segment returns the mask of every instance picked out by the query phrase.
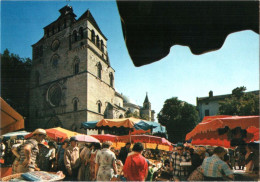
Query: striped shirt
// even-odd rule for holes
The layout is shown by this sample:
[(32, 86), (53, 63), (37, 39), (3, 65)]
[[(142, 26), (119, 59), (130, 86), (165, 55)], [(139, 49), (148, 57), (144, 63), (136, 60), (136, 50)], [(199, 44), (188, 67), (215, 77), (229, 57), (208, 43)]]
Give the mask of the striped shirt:
[(182, 155), (178, 154), (178, 152), (174, 152), (171, 156), (171, 159), (170, 159), (172, 163), (173, 171), (173, 175), (176, 176), (183, 176), (187, 175), (187, 172), (185, 168), (180, 166), (180, 163), (183, 162), (187, 162), (191, 160), (189, 159), (191, 159), (189, 154), (185, 152), (184, 151)]
[(228, 176), (234, 173), (232, 171), (227, 164), (223, 161), (215, 154), (210, 157), (205, 158), (202, 164), (202, 168), (204, 172), (203, 171), (204, 176), (217, 178), (218, 177), (223, 177), (223, 173), (224, 174), (227, 176)]
[(20, 155), (20, 164), (22, 164), (26, 157), (25, 158), (24, 146), (27, 145), (31, 145), (31, 162), (28, 166), (31, 168), (35, 168), (36, 158), (39, 152), (38, 143), (35, 139), (30, 139), (28, 140), (23, 144), (20, 146), (20, 150), (21, 149), (19, 153)]

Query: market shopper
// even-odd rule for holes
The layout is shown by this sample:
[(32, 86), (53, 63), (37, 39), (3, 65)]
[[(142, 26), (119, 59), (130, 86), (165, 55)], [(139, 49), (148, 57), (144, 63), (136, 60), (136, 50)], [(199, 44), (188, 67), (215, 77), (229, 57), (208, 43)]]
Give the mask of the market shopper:
[(46, 136), (46, 131), (43, 129), (37, 129), (33, 132), (33, 136), (32, 138), (27, 140), (21, 147), (20, 154), (19, 152), (20, 158), (19, 164), (17, 168), (17, 173), (23, 173), (27, 172), (34, 171), (36, 166), (36, 159), (37, 155), (39, 152), (38, 143), (41, 143), (44, 139)]
[(128, 181), (145, 181), (146, 178), (148, 174), (148, 163), (145, 157), (142, 156), (142, 152), (144, 148), (142, 143), (138, 142), (136, 143), (135, 143), (132, 150), (133, 150), (128, 156), (126, 160), (123, 168), (124, 176), (127, 180)]
[(87, 162), (89, 158), (90, 153), (90, 149), (92, 145), (93, 144), (85, 144), (85, 145), (81, 151), (80, 154), (80, 159), (81, 163), (80, 166), (78, 173), (78, 180), (81, 181), (89, 181), (89, 165), (87, 165)]
[(113, 142), (107, 141), (102, 144), (102, 149), (96, 154), (95, 165), (95, 176), (97, 181), (110, 181), (113, 176), (118, 174), (117, 173), (116, 157), (115, 154), (110, 150), (112, 143)]
[(49, 163), (49, 159), (48, 159), (47, 155), (49, 152), (49, 148), (46, 144), (45, 146), (45, 140), (41, 141), (43, 142), (38, 143), (39, 152), (36, 158), (36, 160), (37, 168), (38, 168), (43, 171), (50, 171)]
[(125, 164), (125, 161), (129, 152), (130, 152), (130, 149), (131, 143), (127, 142), (129, 143), (126, 143), (124, 147), (121, 148), (118, 158), (122, 161), (123, 164)]
[(90, 151), (90, 155), (88, 156), (90, 156), (88, 161), (89, 163), (89, 171), (90, 175), (89, 178), (90, 176), (89, 180), (91, 181), (94, 181), (96, 177), (95, 176), (95, 163), (96, 165), (95, 161), (97, 153), (101, 150), (101, 146), (100, 143), (94, 143), (94, 148)]
[(226, 153), (225, 149), (221, 147), (216, 147), (213, 151), (213, 155), (210, 157), (205, 158), (202, 164), (202, 167), (205, 181), (223, 181), (224, 179), (224, 175), (230, 179), (231, 180), (235, 179), (232, 171), (228, 165), (222, 160), (224, 157), (224, 156)]
[(58, 171), (62, 171), (65, 176), (67, 176), (67, 172), (64, 161), (64, 155), (65, 151), (69, 145), (69, 141), (70, 140), (66, 139), (62, 142), (62, 144), (63, 145), (59, 146), (56, 156), (56, 161), (57, 169)]
[(22, 142), (21, 140), (17, 140), (17, 143), (12, 146), (12, 152), (15, 157), (15, 159), (12, 166), (12, 174), (16, 174), (17, 172), (17, 168), (19, 164), (20, 156), (19, 151), (20, 153), (20, 147), (22, 143)]
[(79, 148), (77, 146), (77, 139), (75, 137), (71, 137), (70, 140), (70, 145), (65, 151), (64, 157), (64, 161), (67, 171), (68, 174), (67, 179), (70, 180), (75, 181), (77, 180), (78, 172), (80, 165)]
[(177, 152), (175, 152), (171, 155), (170, 160), (170, 169), (172, 172), (172, 173), (174, 180), (186, 180), (187, 174), (188, 176), (188, 171), (185, 170), (185, 168), (181, 167), (180, 163), (183, 162), (189, 162), (191, 160), (190, 155), (186, 152), (184, 152), (184, 145), (182, 143), (178, 143), (176, 149), (177, 147)]

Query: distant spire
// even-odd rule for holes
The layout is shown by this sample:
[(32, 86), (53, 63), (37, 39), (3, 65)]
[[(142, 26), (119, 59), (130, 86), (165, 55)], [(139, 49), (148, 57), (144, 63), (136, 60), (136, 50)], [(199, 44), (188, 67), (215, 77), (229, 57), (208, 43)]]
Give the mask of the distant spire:
[(148, 94), (148, 92), (146, 92), (146, 96), (144, 102), (145, 103), (149, 103)]

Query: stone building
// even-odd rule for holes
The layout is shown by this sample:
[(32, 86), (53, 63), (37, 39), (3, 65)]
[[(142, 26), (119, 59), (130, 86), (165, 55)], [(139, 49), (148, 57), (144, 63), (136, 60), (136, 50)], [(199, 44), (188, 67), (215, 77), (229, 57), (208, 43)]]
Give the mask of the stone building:
[(59, 10), (60, 16), (54, 21), (44, 28), (44, 36), (36, 43), (32, 45), (33, 51), (33, 65), (31, 73), (30, 94), (30, 107), (29, 124), (32, 129), (39, 127), (48, 128), (59, 126), (76, 131), (80, 128), (81, 122), (88, 121), (95, 121), (104, 118), (118, 118), (123, 117), (126, 110), (123, 107), (123, 97), (115, 91), (114, 78), (114, 74), (115, 70), (111, 67), (107, 50), (107, 39), (98, 26), (89, 9), (81, 16), (77, 20), (72, 8), (67, 5)]
[[(220, 101), (224, 101), (227, 98), (231, 97), (231, 94), (221, 95), (213, 96), (213, 91), (210, 91), (208, 97), (197, 97), (196, 99), (197, 105), (197, 109), (199, 113), (200, 120), (201, 120), (205, 117), (203, 116), (213, 116), (218, 114), (220, 105), (219, 103)], [(248, 93), (259, 94), (259, 90), (257, 91), (245, 92)]]
[(146, 94), (145, 101), (144, 99), (143, 106), (139, 106), (132, 101), (127, 97), (123, 95), (123, 106), (127, 111), (131, 113), (135, 113), (140, 117), (147, 118), (148, 121), (155, 121), (154, 117), (155, 111), (151, 109), (151, 104), (148, 98), (148, 94)]

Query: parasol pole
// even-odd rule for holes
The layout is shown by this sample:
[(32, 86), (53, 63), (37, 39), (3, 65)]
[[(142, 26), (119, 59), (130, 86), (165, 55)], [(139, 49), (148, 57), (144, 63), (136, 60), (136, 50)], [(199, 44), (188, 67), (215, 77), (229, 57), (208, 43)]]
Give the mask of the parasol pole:
[(131, 129), (129, 127), (129, 131), (130, 141), (131, 144)]

